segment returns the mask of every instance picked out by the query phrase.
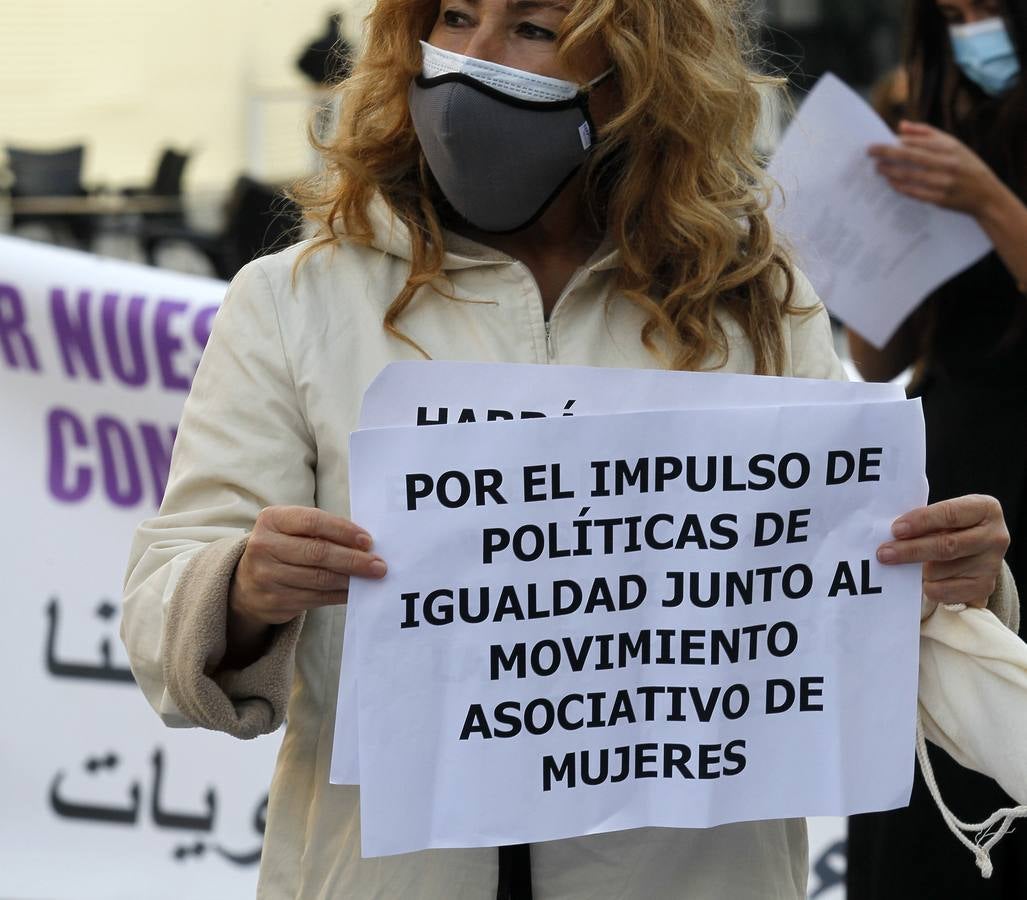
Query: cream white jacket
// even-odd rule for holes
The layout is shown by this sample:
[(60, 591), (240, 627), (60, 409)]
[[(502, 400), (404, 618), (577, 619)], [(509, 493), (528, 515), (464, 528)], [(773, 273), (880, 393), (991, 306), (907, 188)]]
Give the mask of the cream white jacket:
[[(495, 849), (441, 850), (367, 861), (360, 858), (358, 788), (330, 785), (328, 775), (346, 608), (319, 609), (279, 630), (267, 655), (243, 672), (213, 674), (224, 653), (226, 603), (230, 578), (259, 510), (268, 505), (306, 505), (349, 516), (347, 438), (356, 427), (363, 390), (389, 361), (421, 358), (410, 346), (383, 332), (383, 313), (404, 284), (409, 267), (409, 239), (377, 206), (374, 211), (377, 240), (372, 249), (347, 245), (317, 252), (293, 274), (300, 247), (257, 261), (238, 273), (218, 317), (181, 420), (166, 497), (158, 517), (140, 525), (132, 551), (126, 586), (123, 634), (138, 682), (161, 717), (172, 726), (202, 725), (248, 738), (278, 727), (287, 711), (288, 723), (273, 782), (259, 892), (262, 898), (422, 898), (426, 900), (484, 900), (495, 896), (498, 857)], [(658, 363), (640, 342), (643, 315), (613, 289), (618, 257), (601, 252), (572, 278), (546, 325), (536, 283), (524, 265), (494, 251), (449, 235), (445, 266), (456, 300), (429, 293), (420, 296), (400, 322), (405, 332), (435, 359), (651, 368)], [(646, 829), (533, 845), (534, 895), (541, 900), (606, 900), (636, 898), (791, 900), (805, 896), (808, 851), (803, 820), (742, 823), (708, 830)], [(795, 302), (815, 312), (787, 317), (784, 375), (829, 379), (845, 377), (833, 348), (827, 316), (801, 275)], [(731, 351), (724, 371), (752, 373), (754, 356), (737, 326), (725, 318)]]

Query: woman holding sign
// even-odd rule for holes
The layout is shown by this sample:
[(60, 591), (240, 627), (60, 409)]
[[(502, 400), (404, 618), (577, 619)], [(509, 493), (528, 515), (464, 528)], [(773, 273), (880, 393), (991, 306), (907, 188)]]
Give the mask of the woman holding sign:
[[(140, 527), (130, 563), (123, 631), (137, 679), (163, 719), (251, 737), (288, 724), (271, 794), (261, 880), (262, 898), (428, 898), (628, 898), (800, 898), (806, 890), (805, 824), (796, 820), (741, 823), (708, 830), (643, 829), (512, 848), (432, 851), (378, 859), (360, 858), (359, 789), (328, 785), (346, 598), (351, 578), (383, 578), (389, 562), (376, 554), (372, 535), (348, 519), (347, 448), (364, 389), (389, 361), (425, 358), (711, 370), (829, 379), (842, 377), (824, 310), (776, 245), (766, 218), (762, 175), (753, 148), (763, 79), (749, 70), (741, 4), (719, 0), (379, 0), (368, 18), (367, 49), (343, 87), (340, 131), (324, 148), (325, 177), (299, 194), (319, 234), (312, 242), (244, 268), (221, 309), (178, 434), (172, 472), (161, 515)], [(933, 600), (1001, 608), (1005, 530), (998, 504), (978, 496), (907, 513), (879, 557), (885, 563), (928, 562)]]
[[(1027, 588), (1027, 234), (1027, 84), (1020, 72), (1027, 63), (1027, 5), (1021, 0), (919, 0), (912, 4), (907, 37), (911, 120), (900, 124), (898, 146), (870, 148), (882, 174), (902, 195), (974, 216), (992, 240), (996, 251), (934, 292), (881, 352), (850, 332), (854, 361), (868, 380), (889, 380), (915, 363), (914, 392), (923, 398), (928, 438), (928, 474), (934, 501), (973, 492), (999, 498), (1013, 538), (1007, 558), (1023, 597)], [(913, 896), (969, 896), (984, 898), (1027, 897), (1027, 831), (1014, 832), (995, 854), (995, 876), (984, 884), (968, 857), (951, 853), (946, 831), (919, 774), (909, 809), (854, 818), (850, 828), (849, 896), (855, 900)], [(969, 822), (1013, 801), (992, 781), (958, 766), (944, 753), (931, 749), (938, 784), (953, 810)]]

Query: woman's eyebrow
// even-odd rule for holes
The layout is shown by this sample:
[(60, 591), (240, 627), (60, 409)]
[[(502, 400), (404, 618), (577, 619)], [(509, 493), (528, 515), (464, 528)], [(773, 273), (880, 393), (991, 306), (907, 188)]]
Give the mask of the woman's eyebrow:
[(531, 11), (542, 9), (551, 9), (570, 13), (568, 5), (560, 0), (508, 0), (508, 5), (510, 8), (520, 12)]
[[(552, 9), (570, 13), (570, 6), (562, 0), (507, 0), (507, 4), (508, 8), (516, 11), (530, 11), (538, 9)], [(480, 6), (480, 0), (464, 0), (469, 6)]]

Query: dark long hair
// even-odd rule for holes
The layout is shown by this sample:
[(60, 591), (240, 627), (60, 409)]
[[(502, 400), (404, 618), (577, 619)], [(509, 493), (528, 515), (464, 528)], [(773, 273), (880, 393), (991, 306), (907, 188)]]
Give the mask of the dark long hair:
[(1019, 59), (1022, 75), (1016, 87), (999, 98), (991, 98), (961, 73), (954, 60), (947, 25), (935, 0), (909, 0), (906, 27), (905, 60), (910, 79), (910, 115), (953, 134), (977, 152), (1021, 198), (1027, 197), (1027, 0), (1003, 0), (1003, 15)]
[[(999, 97), (990, 97), (964, 75), (955, 62), (946, 22), (935, 0), (908, 0), (905, 40), (905, 63), (909, 78), (909, 114), (911, 118), (930, 124), (954, 135), (974, 150), (1021, 199), (1027, 199), (1027, 0), (1003, 0), (1003, 17), (1020, 61), (1021, 77), (1014, 89)], [(928, 302), (919, 311), (922, 351), (929, 359), (939, 324), (939, 310), (935, 303)], [(1017, 303), (1005, 334), (994, 352), (1004, 352), (1016, 344), (1027, 329), (1027, 304)]]

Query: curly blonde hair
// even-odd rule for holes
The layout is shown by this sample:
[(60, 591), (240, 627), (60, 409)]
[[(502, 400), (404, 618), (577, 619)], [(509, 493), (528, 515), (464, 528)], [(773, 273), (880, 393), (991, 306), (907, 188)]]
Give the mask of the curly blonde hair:
[[(771, 195), (754, 146), (761, 105), (759, 85), (777, 86), (778, 80), (757, 74), (749, 64), (753, 46), (746, 23), (752, 21), (741, 0), (574, 0), (557, 37), (558, 51), (568, 66), (595, 37), (602, 41), (614, 66), (624, 108), (604, 128), (586, 167), (586, 199), (620, 252), (618, 289), (648, 314), (640, 337), (651, 352), (669, 354), (668, 366), (684, 370), (725, 363), (729, 346), (717, 312), (728, 311), (749, 340), (759, 374), (780, 373), (784, 359), (783, 317), (792, 311), (793, 273), (785, 253), (777, 246), (766, 212)], [(384, 328), (407, 343), (397, 322), (422, 288), (443, 284), (443, 236), (431, 177), (412, 124), (407, 100), (409, 84), (422, 65), (419, 40), (428, 38), (438, 16), (439, 0), (379, 0), (366, 20), (366, 48), (349, 78), (340, 85), (341, 115), (337, 133), (317, 146), (325, 161), (324, 171), (291, 192), (318, 230), (311, 250), (343, 240), (368, 245), (374, 239), (368, 204), (379, 194), (412, 236), (410, 277), (385, 314)]]

